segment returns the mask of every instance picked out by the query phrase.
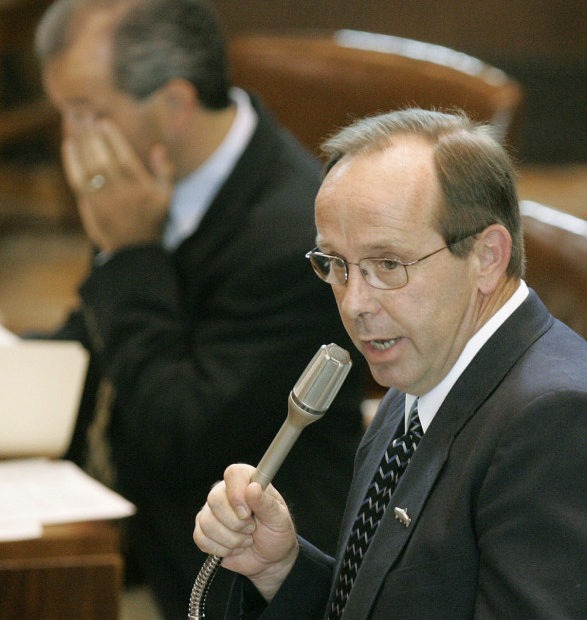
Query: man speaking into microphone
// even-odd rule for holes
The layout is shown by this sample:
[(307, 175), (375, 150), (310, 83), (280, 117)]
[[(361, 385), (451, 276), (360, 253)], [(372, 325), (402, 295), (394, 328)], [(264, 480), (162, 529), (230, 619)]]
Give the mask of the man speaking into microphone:
[(386, 620), (393, 618), (469, 619), (474, 618), (584, 618), (587, 611), (587, 518), (587, 342), (553, 317), (524, 281), (523, 233), (511, 161), (488, 127), (474, 123), (464, 115), (408, 109), (361, 120), (329, 139), (323, 148), (330, 161), (315, 203), (318, 246), (306, 254), (317, 276), (332, 287), (344, 326), (380, 384), (390, 387), (358, 450), (336, 557), (326, 555), (297, 535), (288, 507), (276, 488), (250, 482), (254, 469), (247, 465), (231, 465), (196, 517), (194, 540), (203, 551), (223, 557), (223, 567), (239, 573), (227, 611), (227, 618)]

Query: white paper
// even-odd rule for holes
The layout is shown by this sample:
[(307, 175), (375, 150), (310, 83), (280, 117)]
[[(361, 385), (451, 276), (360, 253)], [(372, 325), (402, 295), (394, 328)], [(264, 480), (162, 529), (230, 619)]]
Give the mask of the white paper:
[(0, 540), (12, 540), (32, 537), (41, 535), (43, 525), (92, 520), (112, 519), (130, 516), (136, 511), (133, 504), (89, 476), (74, 464), (68, 461), (54, 461), (47, 459), (17, 459), (0, 462)]
[(42, 524), (38, 521), (28, 518), (23, 518), (20, 516), (9, 516), (3, 515), (0, 519), (0, 541), (5, 542), (38, 538), (42, 536), (43, 528)]
[(14, 342), (0, 346), (0, 458), (46, 457), (61, 458), (67, 450), (75, 425), (87, 369), (88, 353), (78, 341), (26, 340), (17, 338)]
[(0, 346), (3, 346), (13, 344), (19, 340), (19, 337), (10, 331), (1, 324), (0, 325)]

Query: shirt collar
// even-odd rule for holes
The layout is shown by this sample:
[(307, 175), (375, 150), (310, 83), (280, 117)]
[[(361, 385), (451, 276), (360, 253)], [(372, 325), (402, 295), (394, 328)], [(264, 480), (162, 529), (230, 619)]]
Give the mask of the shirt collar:
[[(511, 297), (504, 304), (468, 341), (456, 362), (446, 377), (433, 389), (419, 398), (418, 407), (418, 414), (424, 432), (426, 431), (450, 390), (475, 356), (487, 341), (516, 309), (521, 305), (528, 295), (528, 287), (522, 279), (517, 289)], [(414, 401), (418, 397), (406, 393), (405, 406), (405, 415), (406, 425), (409, 412)]]

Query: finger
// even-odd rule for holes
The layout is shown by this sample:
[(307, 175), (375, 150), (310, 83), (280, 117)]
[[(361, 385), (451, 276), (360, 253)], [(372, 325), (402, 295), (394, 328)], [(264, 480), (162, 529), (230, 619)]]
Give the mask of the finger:
[(119, 169), (112, 150), (99, 126), (97, 124), (81, 133), (81, 137), (83, 164), (86, 168), (89, 176), (99, 172), (112, 179), (119, 175)]
[(88, 128), (72, 137), (68, 137), (64, 140), (62, 149), (64, 165), (68, 182), (77, 193), (87, 193), (97, 190), (88, 182), (91, 178), (99, 174), (102, 178), (113, 177), (115, 172), (112, 168), (112, 157), (105, 142), (95, 130)]
[(81, 195), (78, 200), (78, 210), (83, 228), (87, 236), (96, 247), (102, 250), (105, 246), (105, 240), (101, 231), (101, 227), (97, 221), (95, 208)]
[[(119, 163), (116, 159), (115, 155), (99, 124), (95, 123), (92, 127), (80, 133), (81, 166), (85, 168), (86, 172), (86, 181), (85, 188), (88, 192), (92, 193), (102, 188), (105, 184), (109, 187), (116, 187), (123, 177), (123, 172)], [(100, 178), (102, 181), (98, 188), (92, 181), (96, 177)]]
[(120, 129), (110, 119), (100, 119), (97, 124), (97, 128), (101, 133), (104, 143), (107, 147), (117, 165), (118, 173), (123, 176), (136, 178), (142, 180), (151, 176), (138, 155)]
[(276, 531), (284, 531), (289, 528), (289, 513), (284, 500), (277, 490), (270, 484), (264, 491), (260, 484), (256, 482), (249, 484), (245, 492), (245, 500), (258, 521), (262, 522), (264, 526)]
[(248, 528), (252, 531), (250, 526), (255, 524), (252, 518), (251, 512), (248, 508), (239, 514), (231, 503), (226, 492), (226, 483), (223, 481), (216, 484), (208, 494), (206, 506), (215, 518), (226, 527), (234, 531), (242, 531)]
[(213, 513), (207, 503), (196, 516), (193, 536), (194, 540), (200, 549), (208, 553), (224, 556), (235, 551), (241, 551), (249, 547), (253, 544), (253, 539), (251, 535), (255, 528), (254, 523), (251, 521), (249, 525), (245, 527), (245, 531), (234, 531), (215, 518)]
[(204, 553), (216, 555), (225, 558), (229, 556), (239, 555), (248, 549), (253, 545), (253, 537), (249, 536), (241, 541), (240, 544), (232, 544), (230, 543), (224, 544), (213, 538), (206, 536), (197, 524), (194, 532), (193, 539), (198, 548)]
[(75, 192), (79, 192), (83, 190), (87, 178), (87, 174), (81, 158), (80, 146), (77, 140), (73, 138), (67, 138), (63, 141), (62, 148), (62, 159), (66, 178), (68, 183)]
[(169, 157), (167, 150), (163, 145), (159, 144), (153, 147), (149, 156), (149, 160), (152, 171), (159, 185), (166, 190), (172, 186), (175, 172), (173, 163)]
[(241, 519), (245, 519), (251, 516), (252, 512), (245, 498), (245, 491), (249, 484), (255, 468), (249, 465), (241, 464), (236, 464), (228, 466), (224, 473), (224, 481), (227, 499), (237, 516)]

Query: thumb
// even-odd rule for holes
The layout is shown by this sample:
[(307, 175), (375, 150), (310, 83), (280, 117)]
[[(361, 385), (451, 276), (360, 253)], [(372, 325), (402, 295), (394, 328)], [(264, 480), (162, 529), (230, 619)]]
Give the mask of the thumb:
[(272, 485), (269, 485), (266, 490), (263, 490), (260, 484), (255, 482), (250, 484), (245, 491), (245, 497), (248, 505), (254, 514), (257, 521), (273, 531), (284, 531), (289, 529), (289, 513), (286, 504), (282, 497)]

